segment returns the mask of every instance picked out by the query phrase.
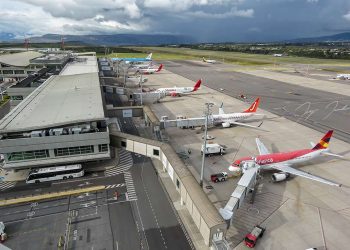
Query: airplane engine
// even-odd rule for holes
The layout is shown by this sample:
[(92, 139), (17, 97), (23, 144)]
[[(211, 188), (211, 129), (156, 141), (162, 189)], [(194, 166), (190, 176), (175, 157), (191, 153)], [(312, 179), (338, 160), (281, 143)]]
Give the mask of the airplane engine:
[(230, 123), (226, 122), (224, 122), (223, 124), (222, 122), (222, 127), (225, 128), (226, 128), (230, 127)]
[(276, 173), (272, 174), (272, 181), (275, 182), (280, 182), (286, 180), (289, 176), (289, 174), (287, 173), (280, 172), (282, 173)]
[(177, 95), (177, 93), (172, 93), (170, 94), (172, 97), (176, 97)]

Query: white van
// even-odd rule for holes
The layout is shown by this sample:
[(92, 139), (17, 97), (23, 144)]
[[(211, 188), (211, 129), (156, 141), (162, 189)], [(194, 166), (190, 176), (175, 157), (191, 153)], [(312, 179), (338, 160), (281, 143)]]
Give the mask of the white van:
[[(219, 144), (215, 143), (211, 143), (213, 144), (208, 144), (206, 145), (205, 156), (210, 156), (214, 154), (218, 154), (222, 155), (226, 153), (225, 148)], [(204, 145), (202, 145), (201, 152), (202, 155), (203, 153)]]

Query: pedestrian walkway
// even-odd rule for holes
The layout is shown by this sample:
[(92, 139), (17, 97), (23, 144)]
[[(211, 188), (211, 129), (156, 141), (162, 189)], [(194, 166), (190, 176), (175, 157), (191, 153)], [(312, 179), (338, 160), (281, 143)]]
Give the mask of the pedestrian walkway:
[(132, 176), (130, 172), (125, 172), (124, 174), (124, 178), (126, 183), (128, 198), (129, 201), (137, 200), (137, 196), (136, 194), (135, 187), (134, 185)]
[(16, 183), (15, 181), (2, 181), (4, 182), (0, 182), (0, 191), (4, 191), (4, 190), (14, 187)]
[(107, 185), (106, 184), (105, 189), (111, 189), (115, 188), (124, 187), (125, 185), (125, 183), (120, 183), (122, 184), (117, 184)]
[(119, 149), (118, 151), (119, 157), (119, 162), (116, 166), (105, 171), (105, 175), (106, 177), (113, 176), (120, 174), (121, 174), (127, 171), (132, 167), (133, 163), (133, 161), (132, 156), (130, 152), (123, 149)]

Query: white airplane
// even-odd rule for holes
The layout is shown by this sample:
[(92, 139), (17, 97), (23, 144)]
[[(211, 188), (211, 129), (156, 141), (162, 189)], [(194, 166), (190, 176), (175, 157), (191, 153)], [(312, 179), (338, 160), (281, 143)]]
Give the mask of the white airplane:
[(150, 68), (154, 65), (153, 64), (152, 62), (145, 62), (147, 63), (142, 63), (134, 64), (132, 65), (132, 69), (138, 69), (136, 70), (141, 69), (145, 69)]
[(290, 174), (302, 177), (316, 181), (326, 184), (340, 187), (342, 185), (308, 173), (291, 167), (293, 165), (307, 162), (313, 159), (318, 158), (325, 155), (343, 158), (343, 156), (331, 153), (328, 148), (330, 140), (332, 136), (333, 131), (329, 130), (323, 137), (318, 144), (311, 143), (312, 147), (311, 149), (304, 149), (287, 152), (274, 153), (270, 153), (264, 144), (256, 137), (256, 142), (259, 153), (258, 156), (251, 157), (246, 157), (239, 159), (235, 161), (229, 166), (229, 170), (234, 172), (242, 168), (245, 162), (254, 160), (259, 167), (264, 170), (270, 170), (272, 169), (280, 171), (279, 173), (274, 173), (272, 176), (272, 180), (275, 182), (279, 182), (287, 179)]
[(258, 108), (260, 100), (260, 98), (257, 98), (250, 107), (246, 110), (240, 113), (225, 113), (222, 106), (219, 108), (219, 114), (213, 115), (211, 116), (213, 120), (214, 125), (218, 125), (221, 124), (223, 128), (227, 128), (231, 126), (232, 125), (236, 125), (254, 128), (258, 128), (261, 126), (262, 122), (257, 126), (250, 125), (245, 123), (241, 123), (240, 121), (242, 121), (253, 116), (266, 116), (263, 114), (257, 114), (256, 112)]
[(159, 64), (161, 65), (157, 68), (153, 68), (149, 67), (147, 68), (141, 68), (136, 71), (142, 74), (154, 74), (152, 73), (160, 72), (162, 70), (163, 66), (163, 64)]
[(350, 74), (338, 74), (336, 77), (337, 79), (344, 80), (350, 80)]
[(206, 59), (203, 57), (202, 61), (203, 59), (203, 62), (211, 63), (212, 64), (216, 63), (216, 60), (212, 60)]
[(155, 92), (160, 93), (164, 93), (167, 95), (173, 96), (173, 97), (177, 96), (181, 96), (183, 94), (188, 94), (197, 91), (200, 87), (201, 83), (201, 79), (199, 80), (198, 80), (194, 86), (195, 87), (178, 87), (164, 88), (160, 88), (155, 91)]

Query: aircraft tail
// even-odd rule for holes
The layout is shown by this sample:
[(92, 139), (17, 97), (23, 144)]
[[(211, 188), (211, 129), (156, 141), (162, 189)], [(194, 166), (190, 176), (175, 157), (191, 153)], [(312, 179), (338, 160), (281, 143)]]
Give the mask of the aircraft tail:
[(243, 112), (246, 113), (255, 113), (257, 110), (259, 105), (260, 99), (261, 98), (257, 98), (254, 102), (248, 109)]
[(332, 136), (333, 132), (333, 130), (329, 130), (323, 137), (318, 144), (317, 144), (312, 148), (313, 150), (324, 149), (328, 148), (330, 140)]
[(205, 62), (206, 62), (206, 60), (203, 56), (202, 61)]
[(200, 78), (196, 83), (193, 89), (193, 91), (196, 91), (200, 88), (202, 80)]
[(152, 53), (151, 53), (145, 58), (148, 60), (152, 60)]
[(219, 115), (221, 115), (225, 114), (223, 107), (223, 102), (222, 102), (219, 108)]
[(162, 70), (163, 66), (163, 64), (160, 64), (160, 65), (156, 72), (160, 72)]

